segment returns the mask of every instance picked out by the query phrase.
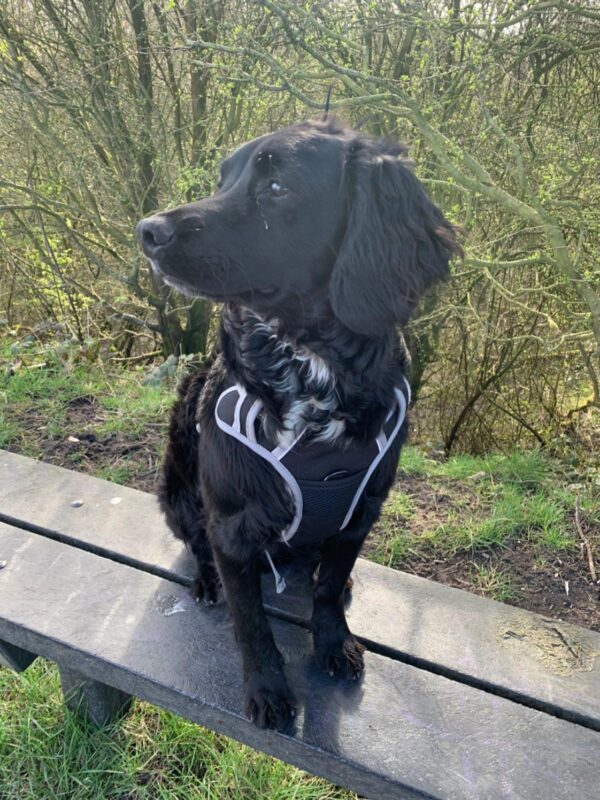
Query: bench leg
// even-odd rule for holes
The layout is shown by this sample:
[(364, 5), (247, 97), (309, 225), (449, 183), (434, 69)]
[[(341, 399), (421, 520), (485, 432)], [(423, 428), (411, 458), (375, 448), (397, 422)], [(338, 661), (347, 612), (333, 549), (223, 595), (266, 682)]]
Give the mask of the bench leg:
[(101, 727), (116, 720), (125, 714), (131, 705), (132, 697), (124, 692), (97, 681), (88, 678), (77, 671), (59, 664), (60, 677), (65, 703), (70, 710), (86, 719), (95, 726)]
[(0, 665), (4, 666), (17, 672), (23, 671), (38, 657), (28, 651), (4, 641), (0, 639)]

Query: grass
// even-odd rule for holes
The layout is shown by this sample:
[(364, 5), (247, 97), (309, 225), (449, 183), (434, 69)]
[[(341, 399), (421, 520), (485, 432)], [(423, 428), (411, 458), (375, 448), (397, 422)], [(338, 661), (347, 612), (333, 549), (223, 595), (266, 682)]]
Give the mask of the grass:
[(112, 466), (104, 466), (95, 471), (95, 476), (114, 483), (122, 485), (130, 485), (134, 482), (137, 471), (137, 467), (135, 463), (129, 463), (125, 462)]
[(538, 487), (549, 475), (549, 465), (538, 450), (517, 451), (507, 454), (495, 454), (485, 457), (480, 457), (463, 454), (441, 461), (429, 458), (417, 448), (407, 447), (402, 451), (400, 468), (403, 473), (410, 476), (438, 477), (457, 480), (476, 479), (484, 479), (494, 482), (515, 484), (525, 489)]
[[(89, 424), (97, 435), (120, 433), (134, 437), (159, 421), (166, 420), (173, 401), (175, 381), (171, 380), (159, 386), (147, 386), (143, 384), (144, 373), (129, 371), (79, 359), (72, 354), (68, 357), (49, 348), (35, 350), (28, 349), (27, 355), (5, 363), (4, 375), (0, 374), (0, 446), (6, 446), (18, 438), (21, 452), (35, 456), (35, 432), (22, 429), (10, 416), (34, 411), (41, 424), (36, 426), (37, 431), (56, 437), (69, 433), (65, 427), (70, 404), (90, 399), (97, 407)], [(7, 354), (5, 346), (0, 351), (6, 360)]]
[[(400, 465), (400, 481), (383, 509), (379, 541), (371, 557), (388, 566), (402, 568), (413, 559), (447, 559), (489, 551), (496, 552), (525, 544), (532, 552), (532, 559), (546, 559), (577, 551), (580, 543), (573, 519), (573, 511), (579, 494), (586, 517), (596, 524), (600, 518), (600, 499), (596, 487), (570, 484), (561, 474), (561, 465), (538, 451), (518, 451), (481, 457), (458, 455), (446, 460), (430, 458), (417, 448), (408, 447), (403, 450)], [(496, 584), (497, 574), (486, 581), (477, 566), (468, 576), (472, 587), (497, 599), (505, 594)], [(506, 597), (512, 597), (512, 590), (507, 590)]]
[(474, 586), (482, 593), (499, 602), (506, 602), (515, 598), (517, 593), (516, 592), (511, 577), (504, 571), (493, 565), (479, 564), (474, 564), (471, 570), (471, 578)]
[[(155, 387), (147, 386), (140, 382), (134, 382), (125, 374), (116, 386), (111, 385), (109, 392), (99, 397), (99, 402), (106, 415), (106, 421), (97, 427), (100, 433), (123, 432), (129, 435), (136, 435), (145, 430), (147, 426), (168, 415), (174, 396), (172, 389), (166, 386)], [(123, 400), (123, 393), (125, 389), (127, 397), (126, 405)]]
[(57, 669), (39, 658), (26, 673), (18, 675), (0, 668), (0, 797), (5, 800), (189, 800), (196, 798), (220, 800), (350, 800), (355, 796), (283, 763), (204, 729), (175, 715), (136, 700), (129, 715), (118, 724), (99, 730), (88, 727), (63, 707)]

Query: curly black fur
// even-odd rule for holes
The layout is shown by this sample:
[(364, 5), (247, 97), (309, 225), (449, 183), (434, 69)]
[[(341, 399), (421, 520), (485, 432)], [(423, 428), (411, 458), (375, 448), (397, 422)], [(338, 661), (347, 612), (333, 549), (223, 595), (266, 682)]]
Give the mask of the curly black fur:
[[(406, 148), (394, 142), (374, 140), (329, 121), (301, 124), (249, 142), (224, 162), (219, 187), (212, 197), (143, 220), (138, 229), (144, 252), (165, 281), (187, 293), (224, 300), (219, 354), (211, 365), (182, 384), (174, 407), (159, 499), (171, 527), (191, 548), (198, 562), (197, 596), (215, 603), (221, 582), (232, 614), (243, 661), (248, 713), (259, 725), (282, 728), (289, 723), (294, 704), (261, 602), (260, 557), (265, 549), (277, 556), (278, 542), (293, 517), (292, 501), (281, 479), (266, 462), (217, 428), (214, 407), (221, 392), (236, 381), (264, 402), (263, 431), (272, 442), (286, 442), (306, 428), (308, 438), (323, 439), (340, 448), (372, 439), (380, 429), (409, 364), (397, 326), (407, 322), (424, 290), (447, 277), (449, 259), (460, 252), (453, 227), (429, 199), (405, 160)], [(330, 673), (355, 679), (363, 669), (362, 648), (347, 628), (341, 599), (354, 562), (393, 482), (400, 448), (407, 435), (407, 423), (374, 473), (345, 532), (323, 531), (312, 621), (316, 659)]]

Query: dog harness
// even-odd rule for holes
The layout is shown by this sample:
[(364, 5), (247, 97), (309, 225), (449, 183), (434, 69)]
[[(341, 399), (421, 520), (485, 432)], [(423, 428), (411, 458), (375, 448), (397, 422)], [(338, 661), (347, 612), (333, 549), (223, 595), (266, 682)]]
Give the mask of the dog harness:
[[(364, 445), (340, 449), (327, 442), (311, 441), (303, 444), (302, 439), (306, 429), (288, 447), (272, 446), (263, 433), (261, 422), (263, 403), (238, 383), (220, 393), (215, 408), (215, 420), (220, 429), (243, 444), (270, 464), (284, 481), (293, 501), (294, 515), (291, 523), (281, 534), (281, 541), (289, 545), (308, 545), (316, 543), (346, 528), (374, 471), (397, 436), (404, 421), (411, 394), (408, 382), (404, 377), (404, 387), (395, 389), (396, 404), (388, 413), (380, 432), (372, 441)], [(275, 568), (268, 551), (267, 557), (275, 576), (278, 594), (285, 588), (285, 582)]]

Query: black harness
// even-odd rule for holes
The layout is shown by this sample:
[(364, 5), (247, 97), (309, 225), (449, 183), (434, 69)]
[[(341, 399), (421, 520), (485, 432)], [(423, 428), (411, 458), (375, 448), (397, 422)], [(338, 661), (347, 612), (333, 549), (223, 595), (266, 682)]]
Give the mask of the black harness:
[(410, 386), (404, 378), (404, 386), (395, 389), (396, 402), (388, 414), (380, 432), (372, 441), (359, 447), (339, 448), (328, 442), (311, 441), (303, 443), (304, 430), (289, 447), (273, 446), (267, 440), (262, 430), (261, 419), (263, 405), (261, 400), (247, 393), (245, 388), (237, 384), (223, 391), (216, 403), (215, 412), (216, 423), (221, 430), (239, 441), (270, 464), (283, 479), (293, 500), (294, 516), (288, 528), (281, 533), (281, 540), (286, 544), (303, 545), (316, 543), (346, 528), (362, 496), (368, 481), (401, 429), (410, 399)]

